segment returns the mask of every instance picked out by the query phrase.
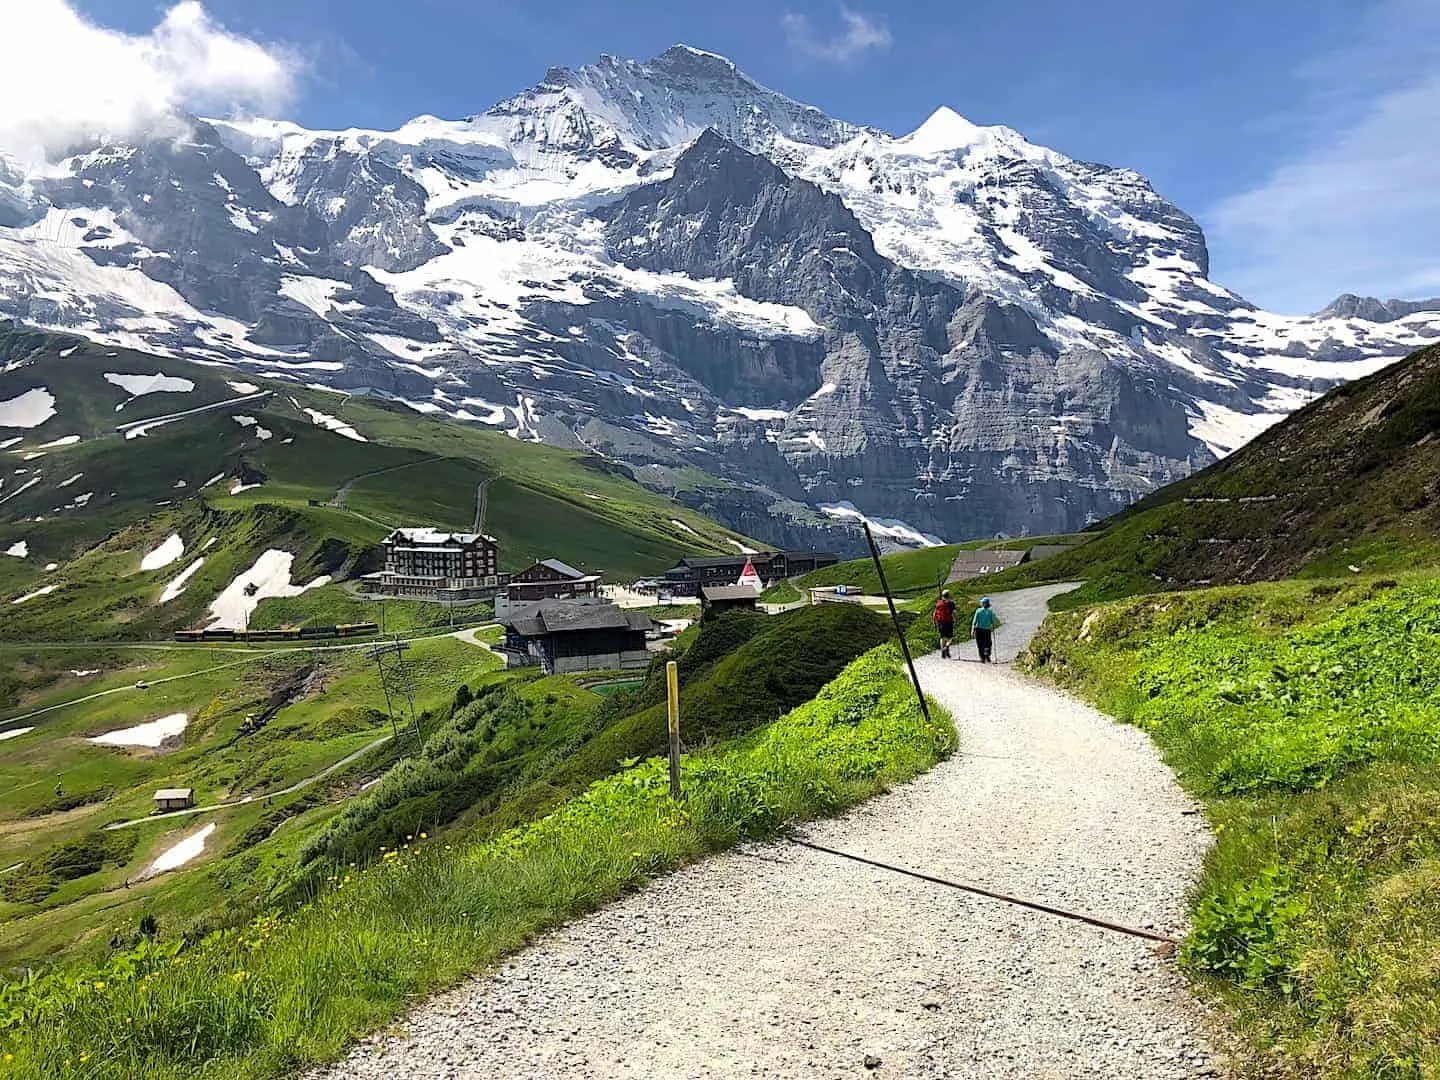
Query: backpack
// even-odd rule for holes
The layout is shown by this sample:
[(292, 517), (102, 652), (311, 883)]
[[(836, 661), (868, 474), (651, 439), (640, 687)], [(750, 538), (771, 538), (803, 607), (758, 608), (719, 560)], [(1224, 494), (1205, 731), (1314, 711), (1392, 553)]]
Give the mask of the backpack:
[(942, 599), (936, 605), (933, 616), (933, 620), (936, 625), (941, 625), (954, 622), (956, 606), (952, 600)]

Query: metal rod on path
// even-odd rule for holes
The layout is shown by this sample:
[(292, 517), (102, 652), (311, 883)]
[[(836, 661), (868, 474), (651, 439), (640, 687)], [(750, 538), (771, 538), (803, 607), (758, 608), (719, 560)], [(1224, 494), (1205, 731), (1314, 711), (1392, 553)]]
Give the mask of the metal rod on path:
[(668, 714), (670, 795), (677, 801), (682, 798), (680, 768), (681, 747), (680, 740), (680, 730), (678, 670), (676, 661), (668, 661), (666, 667)]
[(1175, 938), (1150, 930), (1131, 927), (1098, 917), (1008, 895), (974, 885), (953, 881), (881, 862), (791, 836), (791, 843), (873, 867), (1002, 902), (1123, 934), (1174, 946), (1180, 944)]
[(888, 583), (883, 567), (879, 550), (867, 520), (862, 522), (872, 559), (876, 568), (903, 655), (907, 665), (914, 687), (922, 714), (928, 725), (931, 721), (927, 701), (918, 676)]

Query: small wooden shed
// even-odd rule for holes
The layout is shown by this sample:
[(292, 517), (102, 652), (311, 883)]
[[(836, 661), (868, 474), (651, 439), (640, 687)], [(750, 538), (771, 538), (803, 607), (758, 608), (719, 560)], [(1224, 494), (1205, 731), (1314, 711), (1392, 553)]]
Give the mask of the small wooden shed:
[(756, 610), (760, 595), (759, 591), (749, 586), (705, 586), (700, 589), (703, 619), (709, 619), (729, 611), (740, 610)]
[(176, 788), (174, 789), (159, 789), (154, 796), (158, 812), (166, 812), (193, 808), (194, 803), (193, 788)]

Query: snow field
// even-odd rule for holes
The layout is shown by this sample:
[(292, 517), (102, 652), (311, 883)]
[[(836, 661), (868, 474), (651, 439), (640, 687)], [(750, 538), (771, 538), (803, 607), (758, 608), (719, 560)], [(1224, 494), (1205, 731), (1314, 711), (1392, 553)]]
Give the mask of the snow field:
[(94, 744), (107, 746), (159, 748), (165, 741), (181, 735), (188, 725), (188, 714), (177, 713), (149, 722), (91, 737), (88, 741)]
[(151, 864), (144, 876), (151, 876), (177, 869), (182, 867), (203, 853), (207, 841), (217, 828), (216, 823), (210, 823), (165, 851)]
[(185, 546), (182, 538), (177, 534), (171, 534), (168, 538), (142, 558), (140, 566), (140, 571), (153, 571), (165, 568), (175, 562), (184, 554)]
[(262, 599), (276, 597), (292, 597), (329, 583), (331, 579), (328, 575), (323, 575), (304, 585), (293, 585), (290, 578), (295, 555), (276, 549), (270, 549), (261, 555), (252, 567), (233, 580), (210, 605), (212, 620), (207, 629), (244, 629)]

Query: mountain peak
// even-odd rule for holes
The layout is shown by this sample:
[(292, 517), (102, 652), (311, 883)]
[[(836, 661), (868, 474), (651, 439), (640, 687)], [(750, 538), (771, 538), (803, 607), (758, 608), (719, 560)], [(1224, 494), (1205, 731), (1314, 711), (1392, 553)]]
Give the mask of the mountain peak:
[(712, 69), (718, 73), (726, 73), (733, 76), (740, 73), (734, 62), (723, 56), (682, 43), (677, 43), (651, 60), (647, 66), (663, 68), (667, 67), (684, 66), (694, 70)]
[(974, 144), (982, 138), (987, 130), (973, 123), (949, 107), (941, 105), (918, 129), (898, 140), (914, 152), (924, 154), (956, 149)]

